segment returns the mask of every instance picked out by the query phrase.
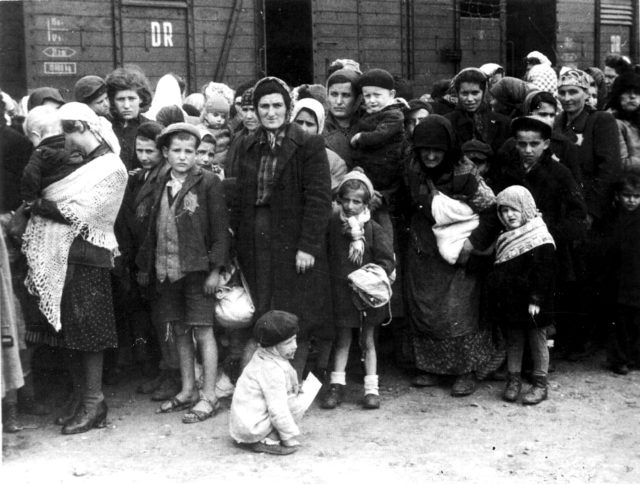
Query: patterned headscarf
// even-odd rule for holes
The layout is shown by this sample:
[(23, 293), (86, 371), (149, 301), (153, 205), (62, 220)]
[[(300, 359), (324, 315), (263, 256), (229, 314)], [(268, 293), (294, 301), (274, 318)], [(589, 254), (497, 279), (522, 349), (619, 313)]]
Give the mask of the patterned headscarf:
[(581, 88), (587, 92), (589, 88), (590, 84), (589, 76), (583, 71), (576, 69), (571, 69), (561, 74), (561, 75), (558, 81), (558, 88), (565, 86), (575, 86)]
[(532, 84), (541, 91), (549, 92), (555, 95), (557, 92), (558, 80), (555, 72), (551, 66), (540, 64), (531, 67), (525, 77), (526, 81)]

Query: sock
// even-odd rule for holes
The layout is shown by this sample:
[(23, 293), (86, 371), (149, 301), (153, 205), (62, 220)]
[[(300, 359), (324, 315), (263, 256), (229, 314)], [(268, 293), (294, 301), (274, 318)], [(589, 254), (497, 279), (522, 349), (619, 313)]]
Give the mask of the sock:
[(370, 394), (379, 395), (378, 375), (366, 375), (364, 378), (364, 395)]
[(330, 384), (335, 384), (346, 385), (346, 372), (331, 372), (330, 379)]

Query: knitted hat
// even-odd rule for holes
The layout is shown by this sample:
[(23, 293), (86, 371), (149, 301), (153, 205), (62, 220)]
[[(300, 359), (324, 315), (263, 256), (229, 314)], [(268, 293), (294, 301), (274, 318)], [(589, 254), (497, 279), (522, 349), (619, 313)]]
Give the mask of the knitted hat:
[(291, 115), (291, 122), (295, 121), (296, 117), (297, 117), (301, 110), (306, 109), (310, 111), (314, 114), (316, 121), (318, 125), (318, 135), (323, 131), (325, 118), (325, 112), (324, 108), (320, 102), (313, 98), (304, 98), (297, 101), (294, 105)]
[(203, 112), (206, 113), (211, 113), (215, 111), (227, 113), (227, 115), (230, 111), (230, 105), (224, 96), (220, 93), (214, 92), (207, 100), (205, 104)]
[(42, 105), (45, 101), (49, 100), (53, 100), (61, 105), (65, 103), (65, 101), (58, 89), (51, 87), (42, 87), (34, 90), (31, 94), (28, 99), (27, 106), (27, 111), (31, 110), (34, 107)]
[(336, 71), (329, 76), (326, 83), (327, 88), (334, 84), (351, 83), (355, 89), (361, 74), (355, 70), (344, 68)]
[(374, 193), (374, 188), (372, 183), (366, 175), (361, 167), (355, 167), (343, 177), (340, 183), (337, 188), (336, 192), (339, 193), (341, 188), (347, 181), (352, 180), (357, 180), (363, 183), (367, 188), (370, 197), (373, 197)]
[(74, 87), (74, 98), (76, 101), (88, 104), (106, 92), (107, 89), (105, 81), (101, 78), (97, 76), (90, 75), (83, 77), (77, 81)]
[(393, 90), (395, 85), (393, 77), (389, 72), (383, 69), (375, 68), (367, 71), (360, 77), (357, 83), (359, 88), (367, 86), (377, 87), (389, 90)]
[(254, 87), (253, 98), (253, 105), (257, 111), (259, 100), (263, 97), (270, 94), (281, 94), (284, 100), (287, 110), (291, 109), (291, 97), (290, 90), (287, 84), (279, 78), (273, 77), (266, 77), (259, 80)]
[(412, 140), (414, 148), (429, 148), (447, 151), (451, 148), (453, 130), (448, 119), (438, 115), (430, 115), (423, 121), (417, 125), (414, 131)]
[(575, 86), (581, 88), (586, 91), (588, 91), (590, 83), (588, 76), (585, 72), (575, 69), (571, 69), (561, 74), (558, 80), (558, 88), (565, 86)]
[(201, 135), (199, 129), (195, 126), (189, 123), (174, 123), (164, 128), (156, 140), (156, 144), (158, 148), (162, 148), (166, 146), (172, 134), (180, 132), (184, 132), (192, 135), (196, 137), (197, 141), (196, 146), (200, 143), (201, 139)]
[(254, 326), (253, 333), (254, 339), (263, 347), (270, 347), (278, 344), (296, 335), (299, 331), (298, 317), (292, 313), (276, 310), (270, 310), (259, 318)]
[(496, 205), (499, 215), (502, 221), (499, 209), (502, 206), (506, 206), (517, 210), (522, 213), (523, 223), (525, 223), (536, 217), (539, 213), (534, 199), (529, 190), (522, 186), (518, 185), (512, 185), (498, 194), (497, 196)]
[(487, 159), (493, 155), (493, 151), (490, 145), (475, 139), (465, 142), (462, 146), (462, 151), (466, 154), (471, 153), (471, 152), (475, 153), (480, 156), (479, 158)]
[(552, 129), (549, 125), (538, 119), (532, 116), (523, 116), (514, 119), (511, 123), (511, 130), (512, 136), (516, 136), (518, 131), (530, 131), (541, 132), (543, 139), (549, 139), (552, 133)]
[(253, 95), (254, 89), (252, 88), (248, 88), (250, 89), (245, 90), (241, 98), (241, 107), (248, 106), (253, 106)]

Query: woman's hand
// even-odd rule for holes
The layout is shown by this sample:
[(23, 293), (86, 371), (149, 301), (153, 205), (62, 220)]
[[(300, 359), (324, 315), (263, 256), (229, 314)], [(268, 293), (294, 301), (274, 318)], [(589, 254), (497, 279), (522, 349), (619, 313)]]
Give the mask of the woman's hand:
[(205, 295), (211, 296), (215, 295), (215, 293), (218, 287), (220, 278), (220, 270), (215, 268), (209, 275), (206, 279), (204, 285), (203, 290)]
[(456, 264), (464, 266), (468, 261), (470, 256), (474, 250), (474, 247), (468, 238), (464, 242), (463, 246), (456, 262)]
[(296, 256), (296, 269), (298, 274), (304, 274), (308, 270), (312, 269), (315, 263), (315, 257), (303, 251), (298, 250)]
[(528, 309), (528, 313), (533, 317), (534, 317), (540, 313), (540, 306), (536, 304), (529, 304)]
[(350, 143), (352, 147), (356, 147), (357, 144), (360, 137), (361, 137), (361, 133), (358, 133), (352, 137), (350, 141)]

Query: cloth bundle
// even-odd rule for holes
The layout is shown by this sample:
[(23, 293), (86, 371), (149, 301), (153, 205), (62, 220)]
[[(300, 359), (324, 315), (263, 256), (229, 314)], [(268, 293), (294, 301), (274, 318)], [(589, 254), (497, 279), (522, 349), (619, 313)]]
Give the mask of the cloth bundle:
[(454, 199), (438, 191), (433, 198), (431, 206), (432, 213), (435, 223), (432, 229), (435, 236), (439, 252), (443, 259), (448, 263), (452, 265), (456, 263), (465, 241), (470, 235), (479, 225), (479, 217), (468, 204)]

